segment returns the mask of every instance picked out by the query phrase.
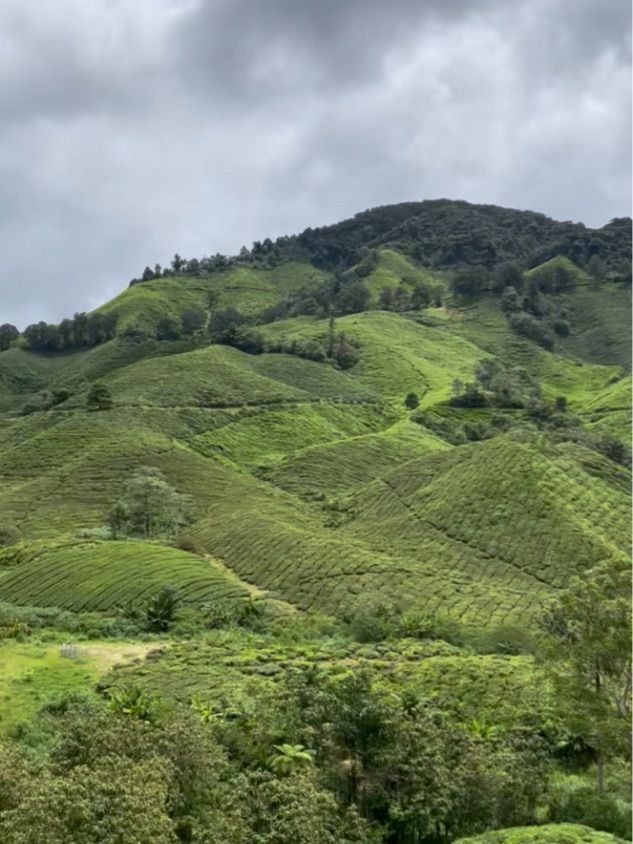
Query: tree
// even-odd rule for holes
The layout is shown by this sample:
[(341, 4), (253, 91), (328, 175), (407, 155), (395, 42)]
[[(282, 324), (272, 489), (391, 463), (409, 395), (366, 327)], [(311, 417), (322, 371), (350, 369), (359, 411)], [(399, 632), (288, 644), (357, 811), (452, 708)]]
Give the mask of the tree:
[(158, 320), (156, 328), (156, 338), (160, 341), (172, 341), (180, 339), (181, 334), (180, 330), (180, 326), (177, 320), (172, 316), (168, 314), (164, 314)]
[(13, 341), (17, 339), (19, 335), (19, 331), (13, 324), (6, 323), (0, 326), (0, 352), (9, 349)]
[[(367, 843), (376, 840), (352, 808), (343, 813), (334, 796), (322, 788), (305, 773), (278, 778), (269, 773), (254, 771), (237, 781), (235, 796), (237, 805), (242, 807), (242, 815), (246, 815), (248, 827), (239, 841), (247, 841), (251, 844), (335, 844)], [(204, 840), (210, 844), (216, 841), (226, 841), (224, 837), (213, 837)]]
[(238, 312), (236, 308), (230, 306), (222, 310), (215, 311), (211, 316), (209, 322), (209, 334), (211, 342), (216, 343), (231, 345), (236, 336), (237, 330), (245, 321), (243, 316)]
[(184, 311), (181, 316), (181, 325), (183, 333), (188, 336), (192, 335), (203, 328), (206, 322), (206, 316), (203, 310), (196, 308), (189, 308)]
[(147, 605), (145, 615), (147, 629), (154, 632), (166, 632), (173, 622), (180, 600), (178, 590), (170, 586), (164, 586), (159, 593), (150, 599)]
[(135, 472), (125, 486), (123, 497), (115, 506), (109, 517), (110, 526), (114, 525), (119, 534), (125, 529), (146, 537), (162, 534), (173, 535), (186, 522), (190, 503), (188, 497), (179, 493), (169, 485), (160, 471), (150, 467), (145, 467)]
[(164, 765), (157, 759), (137, 763), (127, 759), (104, 756), (91, 767), (80, 765), (61, 777), (48, 769), (32, 769), (23, 782), (25, 787), (10, 810), (0, 813), (0, 838), (4, 844), (20, 844), (80, 842), (84, 844), (116, 844), (123, 841), (138, 844), (151, 841), (155, 844), (173, 844), (177, 841), (169, 813), (169, 797)]
[(553, 680), (567, 720), (573, 731), (583, 736), (596, 753), (597, 765), (597, 791), (603, 793), (606, 762), (610, 756), (628, 752), (628, 728), (631, 712), (631, 576), (629, 565), (625, 561), (613, 560), (596, 567), (582, 578), (575, 578), (552, 604), (542, 622), (546, 633), (541, 646), (540, 658), (545, 670)]
[(269, 766), (274, 773), (286, 776), (306, 769), (312, 766), (314, 759), (314, 751), (307, 750), (302, 744), (282, 744), (275, 746), (276, 753), (269, 758)]
[(343, 314), (347, 314), (360, 312), (366, 309), (369, 303), (371, 296), (369, 289), (361, 282), (355, 282), (343, 286), (335, 297), (334, 304), (336, 311)]
[(574, 277), (567, 267), (563, 266), (556, 266), (552, 275), (552, 280), (554, 292), (561, 292), (569, 289), (574, 286)]
[(415, 410), (419, 405), (419, 398), (417, 394), (413, 392), (409, 392), (406, 396), (404, 400), (405, 407), (406, 407), (410, 410)]
[(481, 266), (475, 266), (459, 270), (454, 276), (451, 282), (451, 291), (455, 294), (464, 296), (481, 294), (488, 287), (489, 281), (489, 275), (487, 270)]
[(107, 385), (101, 382), (95, 382), (90, 389), (86, 401), (86, 406), (89, 411), (101, 411), (110, 409), (113, 405), (113, 401), (111, 393)]
[(501, 309), (505, 314), (520, 310), (520, 303), (517, 289), (511, 286), (509, 287), (505, 287), (502, 292), (501, 303)]
[(495, 292), (501, 292), (507, 287), (512, 287), (518, 291), (522, 289), (524, 281), (522, 268), (515, 262), (511, 261), (498, 265), (495, 269), (493, 273), (492, 287)]
[(394, 293), (392, 288), (388, 287), (383, 287), (380, 291), (377, 302), (379, 309), (387, 310), (391, 310), (393, 308), (394, 300)]
[(117, 539), (121, 536), (125, 534), (130, 518), (129, 512), (123, 503), (117, 501), (109, 514), (106, 521), (113, 539)]
[(333, 345), (331, 357), (340, 369), (349, 369), (357, 362), (359, 357), (357, 350), (342, 331), (336, 338)]
[(606, 270), (604, 263), (600, 257), (596, 254), (592, 255), (587, 264), (587, 270), (592, 279), (596, 282), (604, 277)]
[(75, 313), (73, 319), (73, 328), (74, 346), (80, 346), (87, 345), (88, 339), (88, 317), (86, 313), (83, 312), (79, 313)]

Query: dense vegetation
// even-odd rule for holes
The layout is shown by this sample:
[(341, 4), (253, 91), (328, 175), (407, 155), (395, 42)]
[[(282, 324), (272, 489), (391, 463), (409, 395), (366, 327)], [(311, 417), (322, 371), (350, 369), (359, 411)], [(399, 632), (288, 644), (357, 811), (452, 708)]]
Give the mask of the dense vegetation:
[(445, 844), (465, 840), (478, 844), (606, 844), (630, 839), (630, 380), (630, 221), (616, 220), (598, 231), (526, 212), (442, 200), (372, 209), (340, 224), (256, 244), (233, 257), (174, 258), (169, 268), (149, 268), (113, 301), (58, 325), (0, 326), (0, 756), (0, 840), (15, 844), (140, 844), (185, 841), (225, 844)]

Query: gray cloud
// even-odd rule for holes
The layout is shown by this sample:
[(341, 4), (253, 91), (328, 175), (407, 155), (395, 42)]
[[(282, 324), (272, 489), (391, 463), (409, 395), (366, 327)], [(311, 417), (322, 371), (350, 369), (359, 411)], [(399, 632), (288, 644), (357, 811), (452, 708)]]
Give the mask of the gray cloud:
[(630, 10), (619, 0), (390, 0), (207, 0), (60, 0), (52, 5), (30, 0), (4, 0), (0, 39), (0, 246), (3, 256), (0, 321), (52, 320), (98, 304), (119, 290), (148, 263), (167, 260), (176, 250), (186, 255), (237, 251), (242, 243), (329, 222), (382, 203), (443, 196), (536, 209), (557, 217), (601, 225), (612, 217), (630, 213)]

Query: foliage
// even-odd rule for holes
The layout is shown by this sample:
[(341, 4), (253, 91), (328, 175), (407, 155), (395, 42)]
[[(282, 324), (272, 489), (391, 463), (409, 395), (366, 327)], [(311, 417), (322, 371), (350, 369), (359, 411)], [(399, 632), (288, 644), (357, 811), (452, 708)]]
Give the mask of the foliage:
[(95, 382), (89, 390), (86, 400), (86, 406), (89, 411), (99, 411), (108, 410), (113, 406), (113, 401), (111, 393), (107, 385), (100, 382)]
[(109, 515), (108, 520), (114, 537), (128, 533), (140, 535), (148, 538), (157, 535), (165, 534), (169, 536), (174, 534), (187, 522), (190, 505), (188, 497), (181, 494), (168, 484), (162, 473), (153, 467), (144, 467), (134, 472), (125, 486), (122, 498), (116, 503)]
[(160, 592), (149, 600), (147, 606), (145, 613), (145, 620), (147, 629), (153, 632), (166, 632), (170, 627), (174, 620), (176, 612), (180, 599), (178, 590), (173, 587), (165, 586), (160, 591)]
[(631, 712), (631, 600), (630, 567), (622, 560), (614, 559), (598, 566), (582, 579), (574, 579), (569, 586), (551, 606), (543, 621), (546, 634), (541, 657), (548, 672), (559, 689), (562, 707), (569, 707), (566, 716), (576, 733), (583, 736), (597, 754), (597, 790), (603, 793), (605, 761), (611, 756), (626, 754), (628, 749), (628, 728)]
[(19, 333), (18, 329), (13, 324), (5, 323), (0, 326), (0, 352), (9, 349), (14, 341), (18, 339)]
[(415, 410), (419, 405), (419, 398), (417, 394), (413, 392), (409, 392), (405, 397), (404, 402), (405, 407), (410, 410)]

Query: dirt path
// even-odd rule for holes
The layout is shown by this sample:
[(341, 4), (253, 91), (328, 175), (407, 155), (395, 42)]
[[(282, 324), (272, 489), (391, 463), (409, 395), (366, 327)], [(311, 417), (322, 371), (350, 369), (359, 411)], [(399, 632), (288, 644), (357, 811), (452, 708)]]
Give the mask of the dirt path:
[[(128, 663), (136, 659), (143, 659), (149, 651), (157, 647), (160, 643), (124, 643), (115, 641), (111, 643), (102, 642), (96, 643), (80, 643), (81, 653), (93, 660), (101, 670), (107, 670), (117, 663)], [(164, 647), (166, 643), (161, 642), (159, 647)]]

